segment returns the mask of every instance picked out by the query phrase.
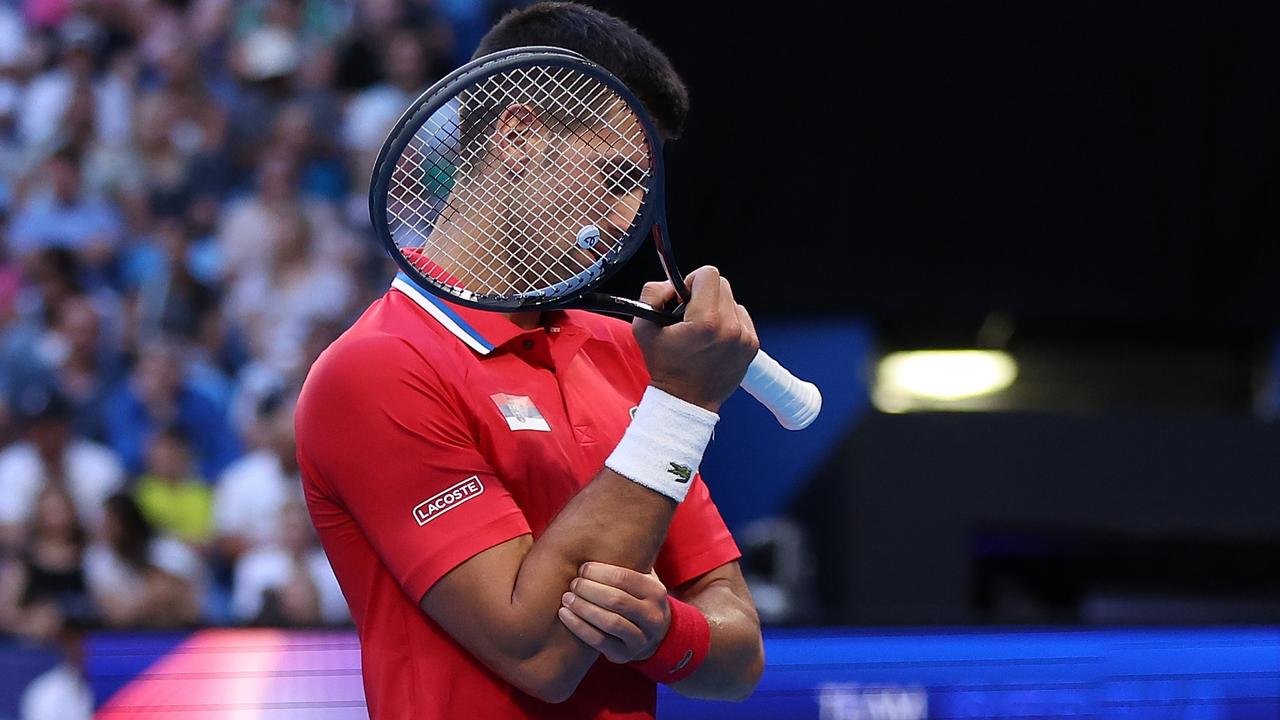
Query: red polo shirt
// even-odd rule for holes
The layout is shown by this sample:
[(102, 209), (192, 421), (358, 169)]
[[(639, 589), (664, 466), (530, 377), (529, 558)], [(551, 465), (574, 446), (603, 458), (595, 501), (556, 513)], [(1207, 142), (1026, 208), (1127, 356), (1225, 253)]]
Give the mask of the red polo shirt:
[[(372, 718), (465, 718), (469, 720), (528, 718), (650, 719), (655, 711), (656, 685), (628, 668), (599, 660), (567, 703), (552, 706), (527, 696), (484, 667), (418, 608), (424, 593), (450, 570), (485, 549), (529, 532), (537, 539), (559, 511), (596, 474), (621, 437), (649, 380), (628, 323), (582, 311), (547, 311), (541, 327), (525, 331), (501, 315), (459, 307), (423, 292), (402, 276), (313, 365), (299, 399), (296, 418), (298, 454), (309, 512), (348, 602), (360, 637), (366, 698)], [(667, 587), (676, 587), (740, 556), (701, 479), (696, 477), (687, 498), (677, 509), (655, 568)]]

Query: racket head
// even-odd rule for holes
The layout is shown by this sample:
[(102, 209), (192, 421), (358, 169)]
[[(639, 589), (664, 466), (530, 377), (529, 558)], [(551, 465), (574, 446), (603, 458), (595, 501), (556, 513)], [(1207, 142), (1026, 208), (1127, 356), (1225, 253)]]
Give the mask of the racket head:
[[(565, 307), (610, 277), (644, 244), (654, 226), (664, 224), (662, 137), (638, 98), (606, 70), (573, 51), (549, 47), (525, 47), (496, 52), (463, 65), (429, 88), (401, 115), (378, 155), (370, 188), (370, 216), (376, 236), (402, 271), (424, 289), (453, 302), (481, 309), (507, 312)], [(514, 151), (525, 140), (540, 150)]]

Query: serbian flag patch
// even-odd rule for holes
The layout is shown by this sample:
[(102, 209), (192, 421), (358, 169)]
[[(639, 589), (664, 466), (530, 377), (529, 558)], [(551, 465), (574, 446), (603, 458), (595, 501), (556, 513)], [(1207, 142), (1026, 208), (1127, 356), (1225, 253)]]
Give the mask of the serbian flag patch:
[(551, 432), (550, 426), (529, 397), (499, 393), (490, 396), (512, 431), (527, 430), (534, 431)]

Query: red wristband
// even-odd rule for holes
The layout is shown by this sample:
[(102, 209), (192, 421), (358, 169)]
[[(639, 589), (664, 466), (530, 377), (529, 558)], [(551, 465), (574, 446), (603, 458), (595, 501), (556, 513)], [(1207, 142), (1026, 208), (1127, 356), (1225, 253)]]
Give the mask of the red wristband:
[(711, 636), (709, 622), (697, 608), (674, 597), (668, 597), (671, 619), (670, 625), (666, 635), (653, 655), (647, 659), (629, 663), (633, 669), (656, 682), (668, 684), (677, 682), (692, 675), (706, 658), (710, 650)]

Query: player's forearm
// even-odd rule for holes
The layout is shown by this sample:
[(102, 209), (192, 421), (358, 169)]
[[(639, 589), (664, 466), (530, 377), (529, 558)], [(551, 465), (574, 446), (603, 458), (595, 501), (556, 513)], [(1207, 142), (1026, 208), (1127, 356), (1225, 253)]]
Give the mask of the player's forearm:
[(598, 652), (577, 640), (556, 617), (562, 596), (584, 562), (594, 560), (646, 571), (654, 564), (676, 505), (673, 501), (606, 468), (562, 510), (542, 536), (532, 544), (519, 569), (511, 595), (511, 608), (516, 626), (522, 629), (519, 654), (526, 656), (522, 668), (558, 689), (550, 695), (570, 694), (597, 658)]
[(694, 698), (737, 701), (746, 699), (756, 687), (764, 668), (764, 652), (757, 612), (744, 594), (744, 590), (735, 591), (732, 581), (722, 578), (715, 578), (680, 595), (681, 599), (697, 607), (708, 620), (711, 628), (711, 647), (706, 660), (690, 677), (672, 686), (680, 694)]
[(645, 394), (626, 433), (594, 480), (572, 498), (535, 542), (527, 535), (491, 549), (453, 570), (423, 597), (423, 608), (469, 650), (515, 686), (544, 700), (557, 701), (569, 697), (599, 655), (595, 649), (579, 641), (559, 620), (560, 601), (583, 563), (593, 561), (647, 572), (654, 563), (677, 504), (686, 495), (718, 416), (652, 387)]
[(646, 390), (628, 430), (594, 480), (569, 502), (522, 560), (512, 594), (512, 604), (527, 621), (535, 624), (529, 636), (542, 644), (533, 660), (537, 670), (552, 668), (571, 691), (598, 656), (596, 650), (580, 642), (557, 618), (561, 598), (585, 561), (593, 561), (647, 572), (655, 561), (678, 501), (686, 495), (718, 417), (712, 410), (692, 404), (653, 386)]

